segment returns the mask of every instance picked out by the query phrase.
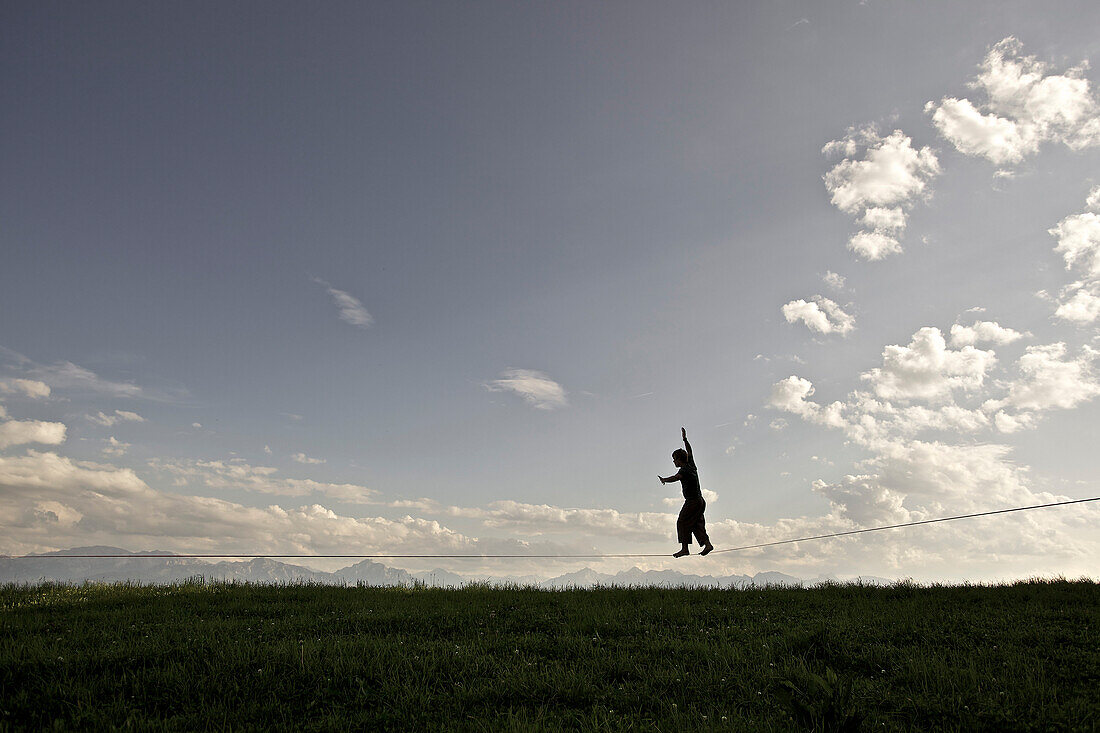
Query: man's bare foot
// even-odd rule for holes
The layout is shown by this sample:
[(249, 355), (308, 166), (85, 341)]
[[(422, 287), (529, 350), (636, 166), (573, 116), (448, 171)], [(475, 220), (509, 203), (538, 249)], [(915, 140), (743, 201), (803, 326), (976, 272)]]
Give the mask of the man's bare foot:
[(689, 554), (689, 549), (685, 548), (673, 554), (673, 557), (679, 558), (685, 556)]
[(708, 542), (699, 554), (702, 555), (706, 555), (710, 553), (714, 549), (712, 544)]

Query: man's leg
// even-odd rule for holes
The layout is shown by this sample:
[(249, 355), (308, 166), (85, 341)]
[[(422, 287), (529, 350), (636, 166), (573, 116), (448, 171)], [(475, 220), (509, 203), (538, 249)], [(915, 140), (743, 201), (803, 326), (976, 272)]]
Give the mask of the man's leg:
[(699, 553), (703, 555), (709, 554), (713, 550), (713, 546), (710, 541), (705, 526), (705, 518), (702, 512), (700, 514), (698, 520), (693, 528), (693, 533), (698, 543), (704, 549)]
[(674, 557), (682, 557), (689, 554), (689, 546), (691, 541), (694, 518), (691, 511), (691, 507), (689, 502), (685, 502), (679, 513), (677, 520), (677, 539), (681, 543), (682, 547), (680, 551), (673, 554)]

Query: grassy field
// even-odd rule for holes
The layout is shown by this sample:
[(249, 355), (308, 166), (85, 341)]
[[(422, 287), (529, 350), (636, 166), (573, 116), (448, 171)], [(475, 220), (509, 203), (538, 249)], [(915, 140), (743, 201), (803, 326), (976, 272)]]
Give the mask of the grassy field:
[(469, 587), (462, 590), (188, 584), (163, 587), (111, 585), (0, 587), (0, 728), (218, 728), (499, 730), (503, 729), (784, 730), (1097, 730), (1100, 726), (1100, 584), (1062, 580), (990, 587), (828, 586), (805, 589), (609, 589), (557, 591)]

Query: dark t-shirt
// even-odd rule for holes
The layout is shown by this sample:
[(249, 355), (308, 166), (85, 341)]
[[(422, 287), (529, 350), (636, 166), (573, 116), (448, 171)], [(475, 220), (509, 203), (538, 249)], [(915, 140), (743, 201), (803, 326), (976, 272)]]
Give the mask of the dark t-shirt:
[(702, 499), (697, 467), (692, 457), (689, 457), (688, 463), (680, 468), (677, 473), (685, 500)]

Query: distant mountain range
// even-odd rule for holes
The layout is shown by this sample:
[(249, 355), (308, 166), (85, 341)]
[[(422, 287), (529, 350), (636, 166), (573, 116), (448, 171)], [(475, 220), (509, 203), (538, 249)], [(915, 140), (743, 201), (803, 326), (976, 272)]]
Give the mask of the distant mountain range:
[[(755, 575), (694, 575), (671, 570), (642, 570), (636, 567), (613, 574), (601, 573), (588, 567), (548, 579), (531, 576), (465, 576), (441, 569), (414, 573), (366, 560), (332, 572), (318, 571), (265, 558), (234, 562), (212, 562), (186, 557), (150, 558), (142, 556), (172, 554), (163, 551), (131, 552), (118, 548), (101, 546), (76, 548), (21, 558), (0, 557), (0, 583), (33, 583), (48, 581), (71, 583), (92, 582), (135, 582), (145, 584), (165, 584), (201, 577), (206, 580), (226, 580), (273, 584), (307, 582), (337, 585), (410, 586), (418, 583), (435, 587), (460, 587), (472, 582), (533, 586), (551, 589), (603, 586), (716, 587), (745, 587), (771, 585), (812, 585), (824, 582), (839, 582), (835, 575), (801, 579), (778, 572), (762, 572)], [(127, 555), (120, 558), (49, 558), (54, 555)], [(890, 584), (893, 580), (872, 576), (861, 576), (857, 579), (868, 584)]]

